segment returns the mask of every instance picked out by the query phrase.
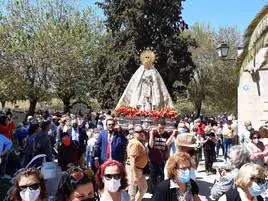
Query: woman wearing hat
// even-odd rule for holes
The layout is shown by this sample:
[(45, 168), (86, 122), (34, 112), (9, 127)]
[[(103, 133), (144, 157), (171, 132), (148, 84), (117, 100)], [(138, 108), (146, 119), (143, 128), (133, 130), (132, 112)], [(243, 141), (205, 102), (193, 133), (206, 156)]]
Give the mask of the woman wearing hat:
[[(196, 148), (200, 145), (195, 137), (195, 136), (189, 133), (184, 133), (186, 134), (181, 134), (177, 136), (176, 141), (176, 145), (177, 149), (176, 152), (178, 153), (183, 152), (188, 153), (191, 157), (193, 161), (194, 166), (195, 167), (191, 168), (191, 179), (195, 180), (196, 178), (195, 172), (196, 168), (196, 161), (197, 157), (195, 156), (197, 155)], [(167, 168), (169, 161), (169, 159), (166, 163), (164, 171), (165, 177), (166, 180), (168, 178), (167, 173)]]

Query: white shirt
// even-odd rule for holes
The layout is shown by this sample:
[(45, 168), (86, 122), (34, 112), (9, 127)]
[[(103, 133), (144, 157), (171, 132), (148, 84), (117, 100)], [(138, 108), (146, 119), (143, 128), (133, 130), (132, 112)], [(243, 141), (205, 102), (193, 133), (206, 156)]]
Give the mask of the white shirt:
[(245, 128), (245, 125), (242, 130), (241, 128), (240, 137), (239, 135), (240, 142), (241, 144), (245, 144), (251, 142), (250, 137), (250, 131)]
[[(130, 198), (128, 192), (124, 191), (121, 191), (121, 199), (119, 200), (124, 201), (130, 201)], [(101, 192), (100, 197), (100, 201), (114, 201), (111, 199), (106, 198), (108, 197), (102, 196), (102, 194)]]
[(72, 128), (72, 140), (75, 141), (79, 142), (79, 131), (78, 130), (80, 129), (76, 128), (77, 129)]

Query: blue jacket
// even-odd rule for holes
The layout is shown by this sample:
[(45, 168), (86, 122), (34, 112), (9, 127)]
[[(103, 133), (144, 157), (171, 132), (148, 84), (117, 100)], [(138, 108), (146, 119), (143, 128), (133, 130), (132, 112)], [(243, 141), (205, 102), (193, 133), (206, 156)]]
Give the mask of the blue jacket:
[(5, 135), (0, 134), (0, 157), (6, 149), (8, 151), (11, 149), (12, 145), (12, 141), (4, 136)]
[[(111, 148), (111, 159), (116, 160), (123, 163), (125, 160), (126, 151), (127, 141), (126, 137), (122, 134), (115, 132), (112, 139)], [(99, 136), (95, 145), (95, 152), (94, 156), (99, 158), (99, 162), (102, 164), (106, 159), (106, 153), (108, 142), (108, 131), (106, 130), (102, 130)]]

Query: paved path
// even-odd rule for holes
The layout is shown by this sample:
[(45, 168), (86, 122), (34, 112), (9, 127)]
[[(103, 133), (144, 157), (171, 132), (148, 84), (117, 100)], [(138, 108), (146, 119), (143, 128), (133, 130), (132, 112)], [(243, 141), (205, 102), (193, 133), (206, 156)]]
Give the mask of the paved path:
[[(213, 185), (214, 182), (217, 176), (218, 175), (211, 175), (207, 176), (205, 171), (204, 162), (205, 164), (204, 160), (201, 160), (198, 167), (197, 175), (197, 182), (199, 187), (200, 195), (206, 197), (209, 201), (210, 190)], [(217, 160), (217, 162), (214, 162), (213, 167), (218, 167), (224, 164), (223, 159), (223, 157), (219, 157)], [(150, 194), (146, 193), (148, 194), (145, 194), (143, 201), (151, 201), (152, 199), (147, 198), (150, 197)]]

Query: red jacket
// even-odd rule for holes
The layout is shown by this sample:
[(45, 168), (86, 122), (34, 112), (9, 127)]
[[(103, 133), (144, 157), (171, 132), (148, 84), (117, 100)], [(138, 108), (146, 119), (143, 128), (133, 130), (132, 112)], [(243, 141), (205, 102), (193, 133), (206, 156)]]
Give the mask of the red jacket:
[(9, 128), (7, 124), (7, 126), (5, 125), (0, 125), (0, 134), (2, 134), (9, 139), (11, 139), (12, 136), (10, 128)]
[(198, 127), (198, 129), (197, 134), (202, 135), (206, 134), (205, 133), (205, 131), (204, 130), (206, 125), (204, 124), (200, 124)]

